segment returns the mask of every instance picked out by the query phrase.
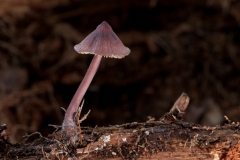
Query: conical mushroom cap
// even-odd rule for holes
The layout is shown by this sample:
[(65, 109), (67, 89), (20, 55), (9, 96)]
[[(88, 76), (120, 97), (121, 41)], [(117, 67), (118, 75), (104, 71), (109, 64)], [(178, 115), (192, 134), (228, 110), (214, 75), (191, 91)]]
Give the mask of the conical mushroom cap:
[(124, 46), (120, 39), (118, 37), (114, 32), (111, 27), (107, 22), (104, 21), (91, 33), (80, 43), (74, 46), (75, 51), (76, 51), (81, 54), (93, 54), (100, 55), (105, 57), (116, 58), (122, 58), (126, 56), (130, 53), (130, 49)]

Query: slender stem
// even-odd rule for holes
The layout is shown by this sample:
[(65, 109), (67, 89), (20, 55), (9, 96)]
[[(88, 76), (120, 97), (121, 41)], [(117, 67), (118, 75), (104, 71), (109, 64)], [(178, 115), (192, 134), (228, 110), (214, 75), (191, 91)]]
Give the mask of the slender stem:
[(67, 127), (76, 126), (73, 117), (74, 112), (76, 112), (82, 100), (84, 95), (90, 84), (95, 74), (98, 69), (102, 56), (96, 55), (93, 58), (91, 63), (85, 75), (85, 76), (77, 90), (69, 105), (65, 114), (64, 120), (62, 126), (63, 128), (69, 126)]

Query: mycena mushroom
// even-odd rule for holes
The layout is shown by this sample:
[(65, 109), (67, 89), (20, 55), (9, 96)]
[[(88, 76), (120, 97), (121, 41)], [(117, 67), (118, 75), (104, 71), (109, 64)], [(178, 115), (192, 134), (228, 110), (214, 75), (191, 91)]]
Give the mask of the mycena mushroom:
[(126, 56), (130, 53), (130, 49), (124, 46), (120, 39), (118, 37), (114, 32), (111, 27), (107, 22), (103, 21), (101, 24), (80, 43), (74, 46), (75, 51), (76, 51), (80, 54), (93, 54), (94, 56), (90, 65), (83, 79), (67, 109), (65, 115), (64, 120), (62, 125), (63, 129), (66, 127), (76, 127), (76, 125), (74, 119), (74, 114), (77, 110), (82, 100), (84, 95), (90, 84), (99, 66), (102, 57), (114, 58), (118, 58), (120, 59)]

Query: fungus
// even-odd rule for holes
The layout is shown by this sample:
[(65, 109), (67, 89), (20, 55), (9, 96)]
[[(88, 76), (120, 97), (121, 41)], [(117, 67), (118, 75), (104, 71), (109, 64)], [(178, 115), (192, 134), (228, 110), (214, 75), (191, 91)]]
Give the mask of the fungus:
[(80, 85), (77, 90), (68, 107), (65, 114), (64, 120), (62, 126), (64, 131), (65, 127), (76, 127), (76, 125), (74, 121), (74, 114), (77, 110), (82, 100), (84, 95), (90, 84), (99, 66), (102, 57), (117, 58), (121, 59), (122, 58), (126, 56), (130, 53), (130, 49), (124, 46), (120, 39), (118, 37), (114, 32), (111, 27), (107, 22), (103, 21), (101, 24), (80, 43), (74, 46), (75, 51), (76, 51), (80, 54), (94, 54), (94, 56), (90, 65)]

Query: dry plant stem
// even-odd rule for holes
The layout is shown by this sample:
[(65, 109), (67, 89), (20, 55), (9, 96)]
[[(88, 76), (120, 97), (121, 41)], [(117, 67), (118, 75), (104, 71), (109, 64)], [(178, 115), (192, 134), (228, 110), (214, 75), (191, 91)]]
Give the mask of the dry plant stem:
[(189, 96), (185, 93), (183, 92), (174, 104), (170, 111), (164, 114), (160, 119), (160, 121), (166, 119), (168, 115), (169, 117), (169, 115), (172, 116), (173, 116), (174, 111), (176, 110), (180, 113), (184, 113), (188, 106), (190, 100)]
[(63, 129), (66, 127), (76, 127), (76, 125), (74, 121), (74, 115), (73, 117), (74, 112), (77, 112), (77, 110), (82, 100), (84, 95), (90, 84), (99, 66), (102, 56), (96, 55), (95, 55), (91, 63), (83, 80), (82, 81), (69, 105), (65, 114), (64, 120), (62, 125)]
[(190, 99), (186, 93), (182, 93), (175, 103), (174, 104), (169, 113), (173, 113), (175, 109), (176, 111), (176, 109), (179, 110), (181, 112), (185, 112), (185, 110), (186, 110), (189, 103)]
[(82, 122), (86, 119), (90, 112), (90, 109), (87, 114), (86, 114), (80, 119), (79, 120), (81, 113), (84, 103), (84, 98), (80, 107), (79, 107), (77, 112), (76, 113), (74, 118), (75, 122), (75, 123), (77, 126), (78, 133), (80, 145), (82, 142), (82, 138), (81, 125), (80, 127), (81, 122)]

